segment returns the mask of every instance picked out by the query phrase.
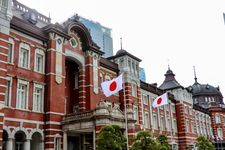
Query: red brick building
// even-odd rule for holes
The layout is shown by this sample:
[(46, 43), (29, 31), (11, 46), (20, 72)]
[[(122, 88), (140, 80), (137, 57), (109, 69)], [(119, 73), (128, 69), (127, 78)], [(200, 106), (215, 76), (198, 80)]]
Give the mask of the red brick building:
[[(210, 137), (220, 137), (220, 143), (222, 143), (224, 136), (224, 112), (223, 102), (214, 103), (210, 103), (209, 107), (201, 107), (193, 102), (194, 93), (188, 88), (184, 88), (175, 80), (173, 72), (169, 69), (166, 74), (166, 78), (163, 84), (158, 88), (156, 84), (149, 84), (139, 80), (139, 64), (141, 60), (125, 50), (121, 49), (113, 56), (107, 59), (102, 57), (103, 53), (93, 41), (88, 30), (83, 24), (79, 22), (77, 16), (72, 17), (60, 24), (58, 23), (52, 24), (49, 18), (26, 6), (15, 0), (0, 0), (0, 132), (0, 149), (13, 150), (39, 150), (43, 149), (50, 150), (70, 150), (75, 149), (80, 150), (84, 150), (89, 147), (96, 148), (95, 143), (96, 137), (103, 126), (111, 124), (116, 124), (125, 129), (124, 101), (126, 101), (127, 109), (128, 134), (129, 138), (134, 137), (137, 131), (142, 130), (149, 130), (156, 136), (163, 134), (168, 136), (169, 141), (174, 149), (182, 149), (194, 147), (196, 137), (201, 134)], [(105, 97), (102, 92), (100, 87), (100, 83), (118, 76), (123, 72), (124, 89), (117, 94), (109, 97)], [(151, 105), (155, 97), (164, 93), (165, 91), (169, 91), (169, 104), (154, 110)]]

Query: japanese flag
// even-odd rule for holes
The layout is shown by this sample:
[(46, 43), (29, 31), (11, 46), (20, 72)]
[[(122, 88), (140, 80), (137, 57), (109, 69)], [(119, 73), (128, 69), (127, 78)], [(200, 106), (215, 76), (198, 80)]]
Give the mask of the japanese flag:
[(122, 73), (121, 75), (116, 78), (113, 79), (109, 81), (102, 82), (101, 85), (102, 90), (106, 97), (108, 97), (116, 93), (122, 89), (123, 79)]
[(165, 93), (164, 94), (159, 96), (153, 101), (152, 106), (153, 107), (155, 108), (160, 106), (168, 104), (168, 99), (167, 92)]

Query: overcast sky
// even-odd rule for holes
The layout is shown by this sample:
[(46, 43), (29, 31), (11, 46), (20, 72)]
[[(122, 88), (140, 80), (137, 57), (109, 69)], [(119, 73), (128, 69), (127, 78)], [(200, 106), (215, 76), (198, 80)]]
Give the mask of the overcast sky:
[(81, 16), (101, 23), (104, 26), (112, 28), (113, 43), (114, 49), (114, 55), (120, 47), (120, 37), (123, 37), (123, 49), (143, 60), (140, 66), (145, 68), (147, 81), (149, 83), (153, 83), (157, 82), (159, 86), (164, 81), (164, 75), (167, 70), (169, 64), (171, 69), (176, 75), (176, 79), (182, 86), (186, 87), (194, 83), (194, 79), (193, 66), (195, 66), (198, 80), (199, 83), (206, 84), (210, 84), (214, 86), (220, 86), (221, 92), (225, 97), (225, 27), (223, 17), (223, 12), (225, 12), (225, 0), (63, 0), (17, 0), (30, 7), (35, 9), (43, 14), (52, 18), (52, 23), (61, 22), (76, 13)]

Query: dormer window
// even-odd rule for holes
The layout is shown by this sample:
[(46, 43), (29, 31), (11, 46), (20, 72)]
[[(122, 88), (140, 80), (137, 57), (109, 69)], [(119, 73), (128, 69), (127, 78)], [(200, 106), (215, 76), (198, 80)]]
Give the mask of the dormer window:
[(28, 18), (29, 22), (31, 22), (32, 24), (36, 24), (37, 22), (37, 14), (33, 12), (31, 12), (29, 16), (29, 20)]

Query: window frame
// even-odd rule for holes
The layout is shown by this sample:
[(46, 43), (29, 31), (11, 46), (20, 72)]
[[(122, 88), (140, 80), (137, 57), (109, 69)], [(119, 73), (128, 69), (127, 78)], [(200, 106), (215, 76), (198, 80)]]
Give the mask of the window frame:
[[(25, 69), (30, 69), (30, 46), (28, 44), (24, 43), (20, 43), (19, 49), (19, 53), (18, 66)], [(23, 66), (22, 57), (23, 59), (22, 54), (22, 50), (26, 50), (28, 52), (27, 55), (28, 59), (27, 57), (27, 65), (25, 66)]]
[[(7, 62), (10, 64), (14, 64), (14, 46), (15, 44), (13, 39), (11, 38), (9, 38), (8, 45), (8, 53)], [(11, 55), (10, 56), (12, 57), (9, 57), (9, 53), (11, 50)], [(9, 45), (12, 45), (11, 49), (9, 49)]]
[[(138, 106), (134, 105), (133, 108), (134, 112), (133, 110), (134, 114), (133, 112), (134, 115), (133, 116), (134, 121), (136, 119), (137, 120), (136, 123), (140, 122), (139, 121), (138, 110)], [(135, 112), (135, 110), (136, 110), (136, 111)], [(135, 118), (135, 116), (136, 116), (136, 117)]]
[[(16, 107), (18, 109), (27, 110), (28, 109), (28, 105), (29, 93), (29, 82), (25, 80), (18, 79), (17, 88), (17, 92)], [(25, 95), (26, 93), (25, 97), (26, 96), (25, 102), (26, 100), (26, 104), (25, 108), (18, 107), (23, 104), (19, 104), (22, 103), (22, 102), (23, 101), (19, 100), (19, 85), (21, 84), (26, 85), (27, 88), (25, 92), (26, 92)]]
[[(36, 49), (35, 52), (35, 59), (34, 70), (35, 72), (42, 73), (42, 75), (45, 71), (45, 54), (43, 50), (41, 49)], [(37, 64), (37, 58), (38, 54), (40, 56), (42, 56), (42, 64), (41, 68), (43, 69), (39, 70), (38, 71)]]
[[(12, 86), (12, 77), (7, 76), (6, 79), (7, 82), (6, 85), (5, 99), (5, 106), (7, 107), (11, 107), (11, 100)], [(8, 105), (6, 105), (6, 96), (8, 93), (7, 99)], [(9, 87), (7, 83), (10, 82), (9, 83)]]
[[(44, 85), (36, 83), (34, 83), (33, 90), (33, 103), (32, 110), (35, 112), (44, 112)], [(35, 104), (37, 105), (36, 100), (37, 102), (36, 97), (36, 93), (37, 95), (36, 89), (38, 88), (42, 90), (42, 91), (40, 95), (41, 99), (40, 100), (41, 102), (39, 106), (34, 106), (36, 105)], [(37, 109), (35, 110), (34, 108), (36, 107), (40, 109), (39, 110)]]

